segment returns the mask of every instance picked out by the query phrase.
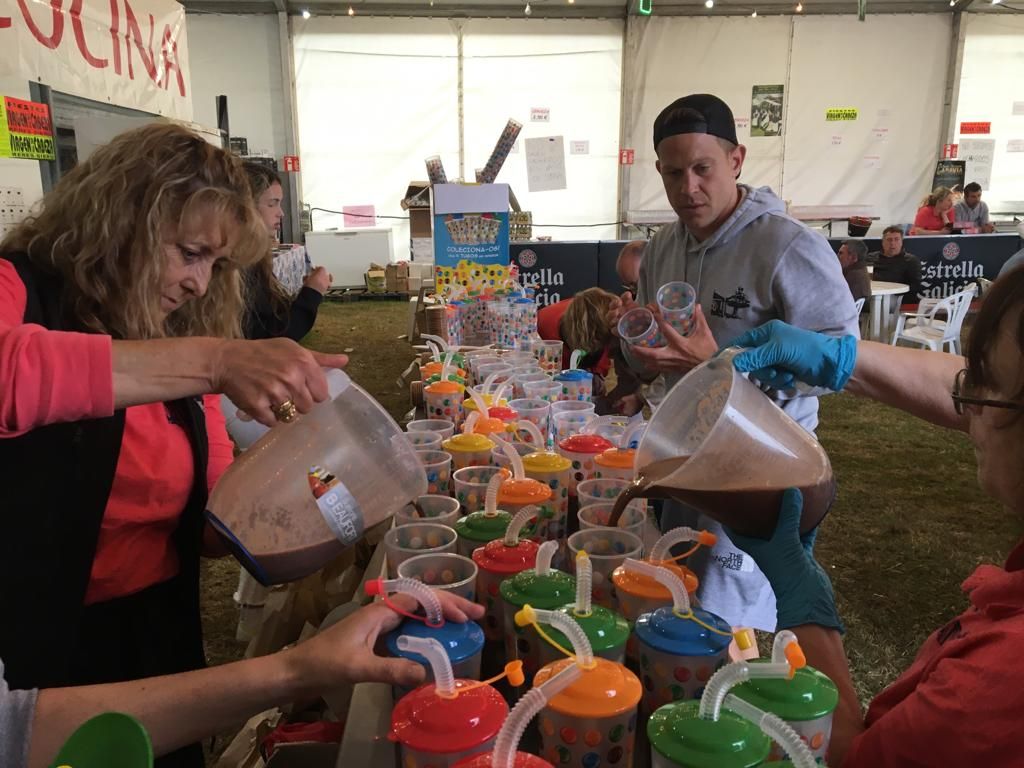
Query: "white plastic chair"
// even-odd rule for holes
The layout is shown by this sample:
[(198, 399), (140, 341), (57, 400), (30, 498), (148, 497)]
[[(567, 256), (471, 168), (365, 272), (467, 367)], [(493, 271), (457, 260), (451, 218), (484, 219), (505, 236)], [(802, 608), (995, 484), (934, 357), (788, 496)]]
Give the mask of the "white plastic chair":
[[(894, 347), (900, 339), (922, 346), (926, 346), (934, 351), (940, 351), (948, 344), (950, 352), (961, 354), (960, 335), (962, 326), (976, 292), (976, 286), (972, 285), (968, 288), (941, 300), (931, 300), (925, 311), (912, 314), (908, 313), (901, 313), (898, 318), (892, 341)], [(938, 314), (945, 314), (948, 320), (942, 321), (935, 319)], [(906, 325), (910, 319), (917, 321), (912, 325)]]
[(855, 308), (858, 315), (860, 314), (862, 310), (865, 303), (865, 298), (856, 299), (855, 304)]

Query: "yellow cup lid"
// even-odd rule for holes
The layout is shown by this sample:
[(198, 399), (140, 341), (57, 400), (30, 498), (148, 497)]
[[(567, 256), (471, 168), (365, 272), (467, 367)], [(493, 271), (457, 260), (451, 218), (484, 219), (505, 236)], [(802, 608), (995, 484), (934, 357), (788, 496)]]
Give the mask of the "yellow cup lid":
[(636, 453), (635, 449), (625, 449), (613, 448), (605, 451), (594, 458), (595, 463), (601, 466), (620, 469), (629, 469), (634, 466)]
[[(620, 565), (613, 573), (612, 577), (615, 587), (637, 597), (656, 599), (664, 599), (670, 604), (672, 597), (668, 589), (659, 582), (644, 574), (628, 571)], [(693, 594), (699, 585), (696, 575), (688, 568), (672, 563), (660, 563), (678, 576), (683, 582), (688, 593)]]
[(442, 442), (442, 447), (447, 451), (467, 452), (490, 451), (495, 447), (495, 443), (484, 435), (475, 433), (470, 434), (460, 433), (453, 436)]
[(560, 472), (571, 468), (573, 462), (558, 453), (546, 451), (526, 455), (522, 459), (525, 471), (550, 472)]
[[(642, 686), (636, 675), (622, 665), (602, 658), (595, 658), (595, 667), (583, 671), (580, 677), (550, 700), (548, 704), (555, 711), (566, 715), (597, 719), (619, 715), (637, 706), (642, 694)], [(557, 674), (575, 660), (567, 658), (547, 665), (538, 670), (533, 683), (535, 687)]]
[(499, 487), (498, 500), (499, 505), (505, 503), (520, 505), (539, 504), (550, 499), (553, 493), (549, 486), (535, 479), (526, 478), (521, 480), (511, 479), (506, 481)]

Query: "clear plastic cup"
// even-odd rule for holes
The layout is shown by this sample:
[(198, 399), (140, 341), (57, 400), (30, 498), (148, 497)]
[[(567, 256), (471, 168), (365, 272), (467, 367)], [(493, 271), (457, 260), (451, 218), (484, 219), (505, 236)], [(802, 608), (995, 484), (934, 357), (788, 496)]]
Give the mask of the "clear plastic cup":
[(562, 389), (559, 398), (563, 401), (572, 401), (587, 402), (591, 401), (593, 392), (593, 374), (579, 369), (570, 369), (562, 371), (554, 377), (555, 381), (561, 384)]
[(316, 572), (361, 538), (366, 530), (387, 519), (408, 502), (426, 492), (426, 476), (412, 445), (389, 414), (341, 370), (327, 371), (328, 384), (337, 395), (291, 423), (277, 424), (232, 463), (212, 492), (207, 506), (207, 519), (246, 570), (264, 586), (295, 580)]
[(432, 384), (424, 388), (423, 393), (426, 412), (429, 420), (448, 420), (453, 422), (456, 427), (462, 422), (463, 414), (463, 401), (465, 388), (461, 385), (448, 381)]
[[(515, 410), (521, 419), (531, 422), (538, 428), (542, 435), (548, 435), (550, 428), (550, 411), (552, 404), (545, 400), (534, 398), (523, 398), (510, 401), (508, 406)], [(532, 442), (534, 437), (524, 432), (519, 436), (527, 442)], [(545, 446), (535, 446), (535, 450), (541, 450)]]
[(462, 514), (459, 502), (449, 495), (426, 494), (417, 498), (416, 502), (425, 514), (421, 517), (412, 503), (396, 512), (394, 518), (396, 526), (426, 522), (435, 523), (452, 527)]
[(414, 578), (436, 589), (450, 592), (471, 601), (476, 601), (476, 587), (478, 568), (471, 558), (451, 553), (417, 555), (401, 562), (397, 570), (398, 577)]
[(508, 381), (512, 378), (514, 370), (512, 366), (502, 362), (497, 362), (478, 366), (479, 381), (482, 383), (494, 376), (494, 383), (499, 384)]
[(428, 493), (442, 495), (451, 493), (452, 455), (446, 451), (436, 450), (418, 450), (417, 453), (427, 475)]
[(407, 438), (418, 451), (429, 450), (441, 450), (442, 438), (440, 434), (435, 432), (406, 432)]
[(454, 434), (455, 426), (454, 421), (447, 419), (424, 419), (411, 421), (406, 426), (407, 433), (422, 432), (433, 432), (439, 434), (443, 440), (449, 438)]
[(480, 374), (480, 367), (495, 364), (504, 364), (501, 358), (494, 354), (494, 350), (488, 350), (491, 354), (472, 357), (468, 362), (470, 370), (470, 378), (475, 385), (483, 382), (485, 377)]
[[(496, 466), (512, 471), (512, 466), (511, 461), (505, 453), (501, 445), (494, 447), (492, 454), (492, 463)], [(533, 453), (537, 451), (537, 447), (529, 443), (524, 443), (516, 442), (514, 443), (509, 443), (516, 452), (522, 457)]]
[(516, 399), (522, 399), (527, 397), (525, 389), (526, 384), (533, 382), (551, 382), (552, 378), (547, 374), (541, 371), (532, 371), (525, 373), (516, 373), (513, 377), (513, 394)]
[(687, 336), (692, 331), (694, 310), (696, 302), (696, 292), (690, 284), (682, 281), (674, 281), (662, 285), (657, 292), (656, 300), (662, 314), (672, 327), (683, 336)]
[(389, 578), (396, 578), (398, 566), (406, 560), (417, 555), (430, 553), (455, 552), (457, 547), (457, 533), (453, 528), (433, 523), (415, 523), (390, 529), (384, 536), (384, 545), (388, 568)]
[(552, 489), (552, 498), (541, 504), (541, 512), (537, 527), (537, 537), (544, 540), (563, 540), (567, 534), (568, 525), (569, 487), (571, 479), (571, 462), (555, 452), (540, 451), (525, 456), (523, 462), (526, 476), (546, 484)]
[(546, 382), (542, 381), (525, 383), (523, 390), (526, 398), (531, 399), (538, 399), (546, 401), (550, 403), (557, 401), (561, 391), (561, 384), (551, 381)]
[[(578, 515), (580, 530), (595, 528), (609, 528), (609, 521), (615, 505), (611, 502), (588, 503), (584, 505), (581, 499)], [(641, 500), (637, 500), (641, 503), (635, 507), (632, 503), (625, 509), (620, 517), (617, 529), (629, 531), (643, 540), (646, 532), (647, 518), (646, 508)]]
[(621, 566), (627, 558), (641, 559), (643, 546), (641, 538), (632, 532), (610, 528), (590, 528), (581, 530), (571, 535), (568, 540), (569, 561), (575, 568), (576, 556), (580, 550), (587, 551), (592, 567), (592, 598), (594, 602), (616, 612), (620, 612), (620, 601), (612, 578), (615, 570)]
[(590, 414), (580, 412), (570, 411), (564, 412), (554, 413), (551, 418), (553, 439), (557, 445), (573, 435), (580, 435), (592, 417)]
[(572, 413), (593, 416), (595, 415), (596, 407), (593, 402), (561, 400), (551, 403), (550, 409), (552, 415), (560, 413)]
[(491, 466), (473, 466), (459, 469), (454, 472), (452, 476), (453, 491), (463, 510), (466, 515), (483, 510), (486, 496), (487, 486), (494, 474), (504, 471), (500, 468)]
[[(577, 494), (581, 508), (586, 505), (604, 503), (612, 503), (632, 484), (628, 481), (617, 479), (596, 478), (580, 482), (577, 487)], [(630, 503), (631, 507), (642, 509), (647, 505), (643, 499), (637, 499)]]
[(618, 330), (620, 338), (630, 345), (650, 348), (659, 347), (664, 347), (666, 344), (653, 314), (645, 307), (635, 307), (622, 315), (619, 321)]
[(562, 341), (558, 340), (534, 340), (530, 342), (529, 349), (531, 353), (535, 356), (542, 369), (548, 374), (553, 375), (562, 369), (562, 364), (564, 345)]

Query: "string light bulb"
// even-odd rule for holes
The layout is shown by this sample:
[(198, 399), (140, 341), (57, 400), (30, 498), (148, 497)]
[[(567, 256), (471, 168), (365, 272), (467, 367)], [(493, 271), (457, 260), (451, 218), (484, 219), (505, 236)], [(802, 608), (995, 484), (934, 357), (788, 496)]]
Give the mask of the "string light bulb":
[(754, 10), (751, 15), (751, 18), (756, 18), (758, 15), (756, 10)]
[(705, 0), (704, 4), (706, 8), (710, 9), (714, 7), (714, 0)]
[(531, 6), (529, 2), (527, 2), (524, 9), (524, 15), (529, 16), (532, 14), (532, 10)]
[(308, 20), (311, 16), (311, 12), (307, 9), (303, 9), (305, 10), (302, 10), (301, 15), (304, 20)]
[(795, 8), (796, 13), (800, 13), (803, 11), (803, 7), (802, 2), (798, 2)]
[(575, 0), (567, 0), (568, 4), (573, 5), (571, 4), (575, 4)]
[(354, 8), (350, 5), (347, 12), (349, 16), (354, 16), (355, 14)]

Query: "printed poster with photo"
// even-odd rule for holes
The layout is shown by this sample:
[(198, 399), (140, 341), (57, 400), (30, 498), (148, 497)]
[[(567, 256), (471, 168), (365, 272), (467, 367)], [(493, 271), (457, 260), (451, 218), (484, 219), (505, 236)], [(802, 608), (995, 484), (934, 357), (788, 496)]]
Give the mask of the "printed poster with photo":
[(753, 85), (752, 92), (750, 126), (750, 137), (770, 137), (781, 136), (783, 131), (783, 110), (784, 84), (775, 85)]

